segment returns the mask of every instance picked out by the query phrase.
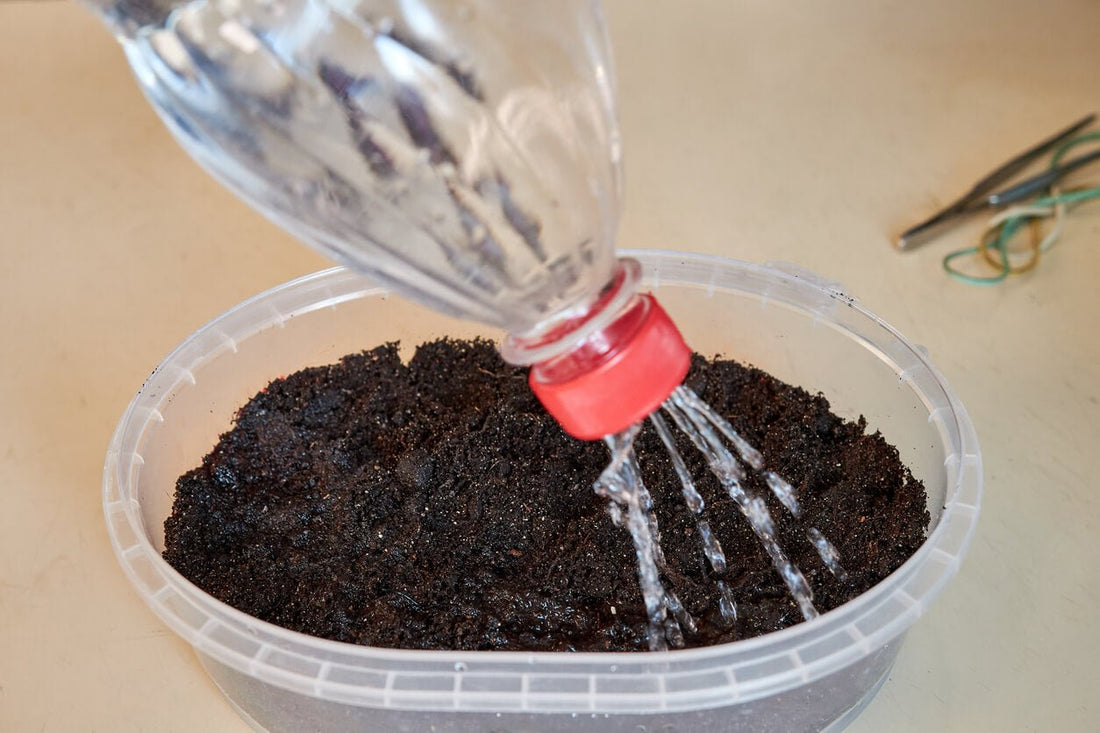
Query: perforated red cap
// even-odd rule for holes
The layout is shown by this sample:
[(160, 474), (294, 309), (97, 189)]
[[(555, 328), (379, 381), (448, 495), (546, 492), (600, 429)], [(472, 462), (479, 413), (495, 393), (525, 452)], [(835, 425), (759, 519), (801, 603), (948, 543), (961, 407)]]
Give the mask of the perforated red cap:
[(622, 431), (654, 412), (683, 380), (690, 366), (691, 352), (674, 323), (651, 295), (642, 295), (642, 311), (636, 324), (631, 323), (629, 333), (611, 335), (614, 342), (612, 349), (587, 363), (585, 357), (575, 359), (565, 375), (553, 374), (564, 370), (548, 368), (546, 364), (534, 364), (529, 375), (529, 385), (547, 410), (571, 436), (584, 440), (594, 440)]

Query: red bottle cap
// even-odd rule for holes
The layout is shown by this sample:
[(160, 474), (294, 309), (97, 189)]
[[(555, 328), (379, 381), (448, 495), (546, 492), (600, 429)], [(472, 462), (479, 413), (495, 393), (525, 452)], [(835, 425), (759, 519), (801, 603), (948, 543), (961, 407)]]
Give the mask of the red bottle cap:
[(585, 356), (574, 357), (568, 369), (553, 366), (548, 362), (535, 364), (530, 371), (529, 384), (541, 403), (571, 436), (583, 440), (594, 440), (622, 431), (654, 412), (683, 380), (690, 366), (691, 352), (674, 323), (652, 295), (640, 295), (642, 313), (629, 333), (616, 334), (614, 322), (602, 336), (617, 341), (611, 349), (591, 359)]

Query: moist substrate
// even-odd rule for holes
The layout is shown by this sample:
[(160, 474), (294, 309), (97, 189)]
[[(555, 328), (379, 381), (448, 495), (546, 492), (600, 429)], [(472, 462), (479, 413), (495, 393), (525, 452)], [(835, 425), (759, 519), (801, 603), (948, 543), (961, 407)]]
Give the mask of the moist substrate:
[[(406, 363), (395, 343), (346, 357), (332, 366), (309, 368), (274, 381), (239, 410), (234, 425), (195, 469), (178, 479), (172, 515), (165, 521), (165, 559), (199, 588), (251, 616), (315, 636), (372, 646), (413, 649), (630, 651), (647, 649), (647, 627), (630, 536), (610, 520), (606, 503), (591, 488), (609, 458), (604, 443), (571, 440), (545, 412), (527, 387), (525, 370), (505, 364), (490, 342), (442, 340), (421, 345)], [(746, 479), (747, 490), (766, 496), (782, 546), (808, 579), (818, 611), (825, 612), (868, 590), (901, 565), (923, 542), (929, 521), (925, 491), (881, 435), (831, 414), (827, 400), (731, 360), (695, 357), (686, 384), (717, 410), (793, 485), (803, 513), (795, 520), (755, 474)], [(685, 634), (687, 647), (737, 641), (801, 622), (801, 614), (745, 520), (685, 438), (680, 447), (707, 505), (703, 514), (726, 552), (729, 568), (717, 578), (703, 557), (694, 517), (685, 507), (679, 482), (658, 436), (648, 425), (635, 444), (657, 515), (667, 567), (663, 579), (697, 621), (698, 632)], [(814, 526), (838, 548), (846, 579), (831, 574), (805, 534)], [(727, 622), (718, 610), (718, 579), (724, 580), (737, 604), (737, 621)]]

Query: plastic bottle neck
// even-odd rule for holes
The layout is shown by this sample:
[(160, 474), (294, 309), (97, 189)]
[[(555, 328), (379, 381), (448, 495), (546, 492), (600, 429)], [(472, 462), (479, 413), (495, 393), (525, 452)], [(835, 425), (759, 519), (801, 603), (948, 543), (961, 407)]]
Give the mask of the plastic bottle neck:
[[(641, 266), (635, 259), (623, 258), (618, 260), (611, 280), (589, 301), (558, 315), (536, 333), (519, 335), (509, 334), (501, 345), (501, 352), (504, 359), (512, 364), (525, 365), (548, 362), (575, 350), (595, 335), (606, 329), (632, 307), (637, 294), (636, 290), (641, 278)], [(584, 347), (588, 350), (599, 349), (597, 336), (597, 343)]]
[(675, 325), (654, 297), (634, 291), (641, 274), (637, 261), (622, 259), (611, 284), (594, 300), (591, 308), (575, 317), (562, 320), (539, 339), (524, 341), (509, 337), (504, 358), (517, 357), (530, 358), (532, 354), (548, 354), (534, 361), (529, 376), (529, 385), (544, 406), (571, 436), (588, 441), (625, 430), (657, 409), (686, 376), (692, 355)]

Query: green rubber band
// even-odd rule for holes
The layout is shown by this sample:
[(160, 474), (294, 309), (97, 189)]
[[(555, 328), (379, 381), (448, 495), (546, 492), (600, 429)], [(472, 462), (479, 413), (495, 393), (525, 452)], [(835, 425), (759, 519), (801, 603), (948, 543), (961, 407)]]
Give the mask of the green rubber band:
[[(980, 247), (966, 247), (950, 253), (943, 258), (942, 265), (946, 273), (953, 278), (967, 284), (989, 286), (998, 284), (1006, 280), (1011, 273), (1007, 245), (1025, 221), (1036, 216), (1032, 214), (1025, 214), (1005, 220), (997, 237), (986, 249), (996, 249), (1001, 255), (1001, 272), (992, 276), (979, 276), (966, 274), (955, 267), (952, 263), (960, 257), (980, 254)], [(1100, 186), (1057, 194), (1050, 194), (1030, 202), (1029, 207), (1048, 207), (1073, 204), (1089, 200), (1100, 198)], [(1068, 140), (1056, 149), (1051, 158), (1050, 167), (1055, 169), (1069, 150), (1081, 144), (1092, 141), (1100, 141), (1100, 132), (1090, 132)]]
[(979, 276), (966, 274), (952, 266), (953, 260), (965, 256), (978, 254), (978, 247), (967, 247), (951, 253), (944, 257), (942, 265), (946, 273), (954, 279), (970, 285), (992, 286), (1003, 282), (1008, 276), (1008, 268), (1003, 266), (1000, 274), (993, 276)]
[(996, 240), (988, 246), (1001, 252), (1001, 270), (999, 274), (992, 276), (979, 276), (967, 274), (959, 270), (951, 263), (962, 256), (977, 255), (980, 251), (978, 246), (964, 248), (948, 254), (942, 261), (943, 268), (948, 275), (957, 280), (967, 284), (989, 286), (998, 284), (1006, 280), (1010, 273), (1010, 268), (1007, 257), (1005, 231), (1008, 226), (1003, 226)]
[[(942, 262), (943, 268), (947, 274), (958, 281), (973, 285), (996, 285), (1006, 280), (1011, 273), (1008, 257), (1007, 245), (1026, 221), (1033, 217), (1025, 215), (1005, 220), (997, 237), (987, 248), (997, 250), (1001, 257), (1001, 271), (995, 276), (977, 276), (964, 273), (951, 264), (960, 257), (979, 254), (980, 248), (976, 246), (960, 249), (945, 256)], [(1037, 199), (1032, 205), (1039, 206), (1049, 206), (1059, 203), (1073, 203), (1100, 197), (1100, 187)]]
[(1091, 132), (1071, 139), (1061, 144), (1055, 151), (1052, 156), (1050, 166), (1051, 169), (1057, 168), (1065, 154), (1071, 149), (1082, 143), (1096, 140), (1100, 140), (1100, 132)]
[(1033, 206), (1052, 206), (1058, 204), (1072, 204), (1100, 197), (1100, 187), (1077, 190), (1039, 198), (1029, 204)]

